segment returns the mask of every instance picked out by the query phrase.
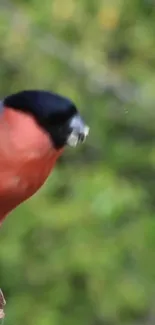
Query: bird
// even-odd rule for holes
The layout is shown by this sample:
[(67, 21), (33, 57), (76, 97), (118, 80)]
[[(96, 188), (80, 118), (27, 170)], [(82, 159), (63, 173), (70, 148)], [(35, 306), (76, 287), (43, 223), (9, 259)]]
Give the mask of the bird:
[[(58, 159), (63, 153), (66, 146), (75, 147), (80, 143), (84, 142), (89, 133), (89, 128), (85, 123), (73, 101), (64, 96), (51, 91), (41, 90), (22, 90), (4, 97), (0, 104), (0, 226), (11, 211), (38, 191), (45, 182), (55, 166)], [(3, 307), (5, 300), (0, 290), (0, 318), (4, 317)]]

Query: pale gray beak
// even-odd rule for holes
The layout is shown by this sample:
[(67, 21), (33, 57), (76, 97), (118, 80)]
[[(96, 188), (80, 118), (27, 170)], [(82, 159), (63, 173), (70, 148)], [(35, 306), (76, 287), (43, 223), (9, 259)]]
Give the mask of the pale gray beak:
[(89, 127), (86, 125), (85, 124), (79, 114), (77, 114), (71, 119), (69, 123), (69, 127), (71, 131), (67, 139), (67, 144), (72, 147), (76, 147), (78, 143), (80, 143), (84, 142), (89, 133)]

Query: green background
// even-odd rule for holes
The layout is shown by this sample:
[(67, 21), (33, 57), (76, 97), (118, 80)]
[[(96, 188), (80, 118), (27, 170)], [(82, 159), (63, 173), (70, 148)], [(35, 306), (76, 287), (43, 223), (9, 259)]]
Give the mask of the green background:
[(50, 89), (69, 97), (76, 102), (91, 129), (90, 135), (85, 145), (76, 150), (67, 149), (45, 186), (32, 198), (13, 212), (6, 220), (0, 232), (0, 286), (3, 290), (7, 300), (5, 325), (155, 325), (155, 89), (155, 2), (151, 0), (25, 0), (8, 1), (0, 0), (0, 97), (22, 89), (31, 89), (35, 88)]

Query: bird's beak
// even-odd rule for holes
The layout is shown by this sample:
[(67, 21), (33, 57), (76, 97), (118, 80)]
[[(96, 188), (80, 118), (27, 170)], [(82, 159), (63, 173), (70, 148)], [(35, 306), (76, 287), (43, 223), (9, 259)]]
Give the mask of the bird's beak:
[(89, 133), (89, 127), (86, 125), (85, 124), (79, 114), (76, 114), (69, 122), (69, 128), (71, 131), (67, 139), (67, 144), (71, 147), (76, 147), (78, 143), (80, 143), (84, 142)]

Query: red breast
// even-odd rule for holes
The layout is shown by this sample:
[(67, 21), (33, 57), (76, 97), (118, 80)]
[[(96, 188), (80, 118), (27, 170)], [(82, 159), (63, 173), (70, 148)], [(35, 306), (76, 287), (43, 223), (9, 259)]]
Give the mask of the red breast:
[(52, 142), (49, 136), (37, 123), (34, 118), (20, 111), (16, 111), (10, 108), (6, 108), (0, 118), (0, 181), (0, 221), (13, 209), (22, 202), (34, 194), (41, 186), (45, 181), (50, 173), (56, 162), (56, 161), (64, 149), (57, 150), (52, 146)]

